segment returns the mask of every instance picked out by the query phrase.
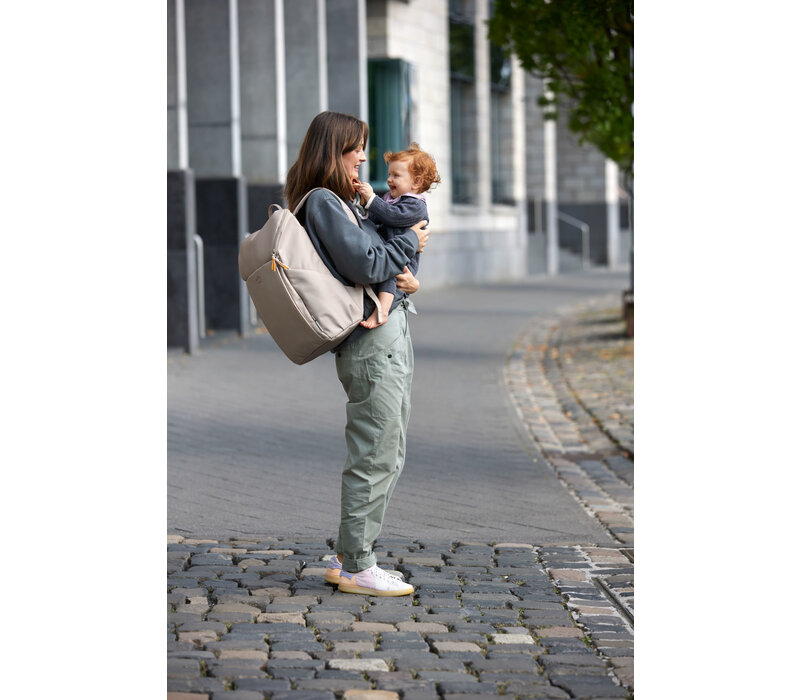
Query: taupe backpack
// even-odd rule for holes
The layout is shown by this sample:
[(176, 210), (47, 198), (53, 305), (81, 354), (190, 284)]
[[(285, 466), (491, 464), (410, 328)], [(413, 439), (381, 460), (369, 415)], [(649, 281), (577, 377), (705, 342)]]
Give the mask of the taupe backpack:
[[(296, 215), (310, 194), (321, 187), (306, 193), (293, 212), (274, 204), (269, 207), (269, 218), (260, 230), (249, 235), (241, 244), (238, 260), (240, 275), (246, 283), (249, 294), (265, 326), (281, 350), (297, 365), (308, 362), (339, 345), (363, 319), (363, 293), (365, 289), (376, 304), (381, 321), (383, 316), (380, 304), (371, 286), (346, 286), (333, 276), (317, 252), (308, 234), (298, 221)], [(337, 197), (350, 219), (358, 226), (354, 214), (341, 198)]]

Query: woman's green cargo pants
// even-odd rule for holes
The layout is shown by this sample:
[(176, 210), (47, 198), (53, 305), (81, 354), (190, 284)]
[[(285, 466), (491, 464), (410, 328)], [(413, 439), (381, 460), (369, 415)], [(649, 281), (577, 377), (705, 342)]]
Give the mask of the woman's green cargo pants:
[(343, 569), (349, 572), (360, 571), (375, 565), (376, 558), (371, 545), (380, 533), (386, 509), (405, 461), (406, 432), (410, 410), (410, 395), (414, 362), (408, 319), (410, 302), (404, 301), (390, 313), (386, 323), (364, 333), (336, 353), (337, 374), (348, 397), (346, 430), (347, 457), (341, 479), (341, 518), (336, 551), (343, 556)]

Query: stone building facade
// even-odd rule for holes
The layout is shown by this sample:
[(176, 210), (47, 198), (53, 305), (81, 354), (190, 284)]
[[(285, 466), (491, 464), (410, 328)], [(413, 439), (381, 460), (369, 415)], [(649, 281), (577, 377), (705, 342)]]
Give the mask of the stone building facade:
[(432, 234), (419, 274), (425, 286), (519, 278), (533, 271), (556, 273), (559, 267), (558, 233), (570, 243), (557, 211), (592, 221), (592, 260), (608, 265), (609, 241), (618, 238), (608, 211), (606, 182), (617, 177), (595, 150), (579, 146), (562, 125), (544, 124), (535, 99), (539, 84), (489, 44), (484, 27), (492, 8), (488, 0), (168, 0), (168, 344), (194, 351), (204, 327), (249, 333), (258, 323), (237, 269), (238, 247), (247, 233), (263, 226), (270, 203), (281, 203), (285, 175), (315, 114), (327, 109), (355, 114), (370, 123), (369, 161), (361, 172), (378, 192), (385, 191), (383, 151), (402, 149), (415, 140), (435, 158), (443, 182), (428, 195)]

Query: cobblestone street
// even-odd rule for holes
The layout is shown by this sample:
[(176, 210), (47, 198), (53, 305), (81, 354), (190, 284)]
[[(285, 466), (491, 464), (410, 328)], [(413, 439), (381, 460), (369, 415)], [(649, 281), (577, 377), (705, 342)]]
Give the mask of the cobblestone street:
[(218, 698), (327, 698), (348, 691), (346, 697), (427, 698), (497, 695), (539, 698), (598, 698), (629, 697), (625, 685), (632, 685), (633, 639), (631, 626), (592, 582), (595, 576), (630, 579), (631, 563), (614, 548), (541, 548), (519, 543), (444, 543), (380, 540), (377, 552), (380, 566), (401, 571), (417, 589), (413, 598), (378, 599), (341, 593), (322, 581), (330, 547), (317, 542), (189, 540), (178, 536), (169, 538), (169, 697), (178, 700), (182, 693)]
[[(461, 338), (500, 298), (487, 299), (484, 313), (479, 302), (494, 293), (519, 298), (518, 289), (481, 290), (481, 296), (462, 300), (473, 314), (463, 318), (454, 303), (458, 290), (422, 296), (414, 339), (419, 364), (414, 407), (430, 443), (416, 452), (392, 504), (393, 513), (376, 545), (379, 566), (401, 572), (416, 589), (413, 598), (375, 598), (345, 594), (323, 582), (325, 562), (333, 555), (331, 534), (286, 529), (214, 536), (209, 527), (172, 526), (168, 536), (168, 700), (273, 699), (321, 700), (474, 698), (496, 695), (519, 698), (629, 698), (633, 692), (633, 340), (624, 338), (619, 293), (581, 287), (586, 281), (576, 277), (577, 297), (549, 300), (505, 320), (482, 346)], [(447, 401), (469, 396), (477, 418), (491, 413), (492, 385), (505, 394), (506, 412), (518, 420), (506, 436), (501, 423), (480, 435), (488, 459), (514, 476), (508, 487), (523, 492), (507, 497), (502, 477), (494, 488), (479, 481), (483, 451), (464, 458), (463, 469), (453, 474), (480, 492), (484, 515), (518, 524), (469, 528), (479, 514), (457, 504), (451, 515), (445, 506), (459, 500), (428, 433), (447, 434), (447, 424), (436, 422), (432, 387)], [(207, 451), (188, 452), (199, 438), (191, 431), (172, 441), (172, 450), (188, 464), (201, 464)], [(447, 378), (431, 343), (443, 334), (454, 349)], [(432, 491), (444, 510), (415, 503), (415, 494)], [(518, 467), (507, 436), (520, 443), (528, 464)], [(487, 354), (480, 366), (460, 362), (459, 353)], [(469, 436), (470, 416), (462, 403), (459, 435)], [(216, 443), (208, 462), (224, 460), (225, 445)], [(272, 505), (282, 514), (295, 502), (288, 479), (286, 506)], [(176, 436), (190, 426), (173, 417), (170, 429)], [(440, 382), (425, 382), (425, 367), (439, 372)], [(202, 494), (175, 491), (181, 503)], [(181, 373), (202, 357), (178, 361)], [(449, 309), (446, 328), (436, 313), (440, 307)], [(401, 536), (398, 521), (417, 534)], [(224, 399), (215, 406), (224, 424)], [(322, 515), (335, 522), (335, 495), (332, 513)]]

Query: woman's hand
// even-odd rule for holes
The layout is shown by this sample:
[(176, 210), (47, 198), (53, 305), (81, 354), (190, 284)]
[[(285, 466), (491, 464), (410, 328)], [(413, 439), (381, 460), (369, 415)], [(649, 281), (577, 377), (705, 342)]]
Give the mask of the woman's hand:
[(409, 270), (408, 267), (404, 267), (404, 272), (396, 276), (396, 288), (401, 291), (410, 294), (412, 294), (418, 290), (420, 286), (419, 282)]
[(429, 233), (426, 220), (420, 221), (411, 228), (417, 235), (419, 242), (417, 252), (422, 252), (428, 241)]

